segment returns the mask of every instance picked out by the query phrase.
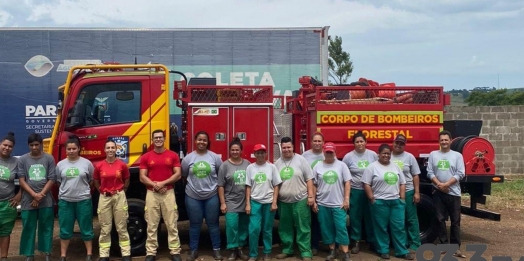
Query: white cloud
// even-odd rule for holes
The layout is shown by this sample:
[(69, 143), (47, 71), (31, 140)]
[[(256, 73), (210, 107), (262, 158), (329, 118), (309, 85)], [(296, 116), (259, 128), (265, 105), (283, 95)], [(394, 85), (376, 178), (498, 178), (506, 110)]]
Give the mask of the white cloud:
[[(515, 85), (524, 85), (524, 48), (521, 44), (524, 40), (521, 27), (524, 22), (524, 0), (376, 0), (372, 1), (326, 0), (220, 0), (165, 1), (155, 0), (140, 1), (136, 0), (92, 0), (88, 1), (70, 0), (0, 0), (0, 26), (89, 27), (166, 28), (219, 28), (308, 27), (330, 26), (330, 34), (342, 36), (345, 50), (351, 54), (355, 68), (353, 78), (366, 75), (371, 78), (392, 77), (409, 77), (403, 80), (409, 82), (411, 75), (417, 75), (419, 80), (435, 76), (458, 75), (464, 72), (482, 75), (495, 71), (509, 74), (504, 79), (511, 79)], [(468, 77), (458, 77), (456, 84), (463, 88), (468, 86)]]
[(1, 10), (0, 11), (0, 26), (6, 26), (12, 18), (13, 18), (11, 14), (5, 11)]

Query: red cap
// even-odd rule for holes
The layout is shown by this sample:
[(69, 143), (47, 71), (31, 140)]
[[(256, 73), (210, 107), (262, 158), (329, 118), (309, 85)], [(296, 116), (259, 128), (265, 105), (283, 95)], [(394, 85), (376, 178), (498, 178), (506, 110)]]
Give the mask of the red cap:
[(336, 152), (336, 146), (335, 144), (331, 142), (328, 142), (323, 145), (323, 151), (326, 152)]
[(260, 150), (267, 151), (266, 146), (262, 144), (256, 144), (254, 147), (253, 151), (255, 152)]
[(398, 134), (394, 140), (394, 142), (400, 142), (406, 144), (407, 142), (407, 140), (405, 136), (401, 134)]

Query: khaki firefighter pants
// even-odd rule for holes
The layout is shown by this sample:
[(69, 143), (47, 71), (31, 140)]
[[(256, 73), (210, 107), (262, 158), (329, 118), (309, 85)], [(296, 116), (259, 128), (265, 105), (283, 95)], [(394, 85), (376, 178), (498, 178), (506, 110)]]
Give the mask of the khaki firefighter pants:
[(119, 244), (122, 256), (130, 256), (130, 238), (127, 229), (128, 209), (128, 205), (125, 192), (121, 191), (111, 197), (100, 195), (97, 213), (101, 229), (99, 240), (99, 249), (100, 257), (110, 257), (111, 236), (112, 222), (114, 217), (115, 224), (119, 237)]
[(145, 219), (147, 223), (147, 232), (146, 251), (147, 255), (151, 255), (155, 256), (158, 248), (157, 234), (160, 220), (162, 216), (168, 232), (168, 246), (171, 255), (180, 254), (181, 248), (177, 226), (178, 216), (178, 212), (175, 197), (174, 190), (170, 189), (164, 194), (162, 194), (147, 190), (145, 210)]

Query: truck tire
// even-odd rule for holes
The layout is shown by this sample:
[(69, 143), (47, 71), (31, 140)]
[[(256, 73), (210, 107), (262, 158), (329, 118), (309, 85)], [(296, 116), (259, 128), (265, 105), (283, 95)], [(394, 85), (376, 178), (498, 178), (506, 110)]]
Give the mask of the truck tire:
[[(145, 255), (146, 250), (145, 248), (147, 236), (147, 223), (144, 218), (145, 210), (145, 201), (138, 199), (128, 199), (128, 211), (129, 215), (128, 220), (128, 231), (131, 243), (131, 256), (140, 256)], [(111, 253), (116, 256), (121, 256), (120, 248), (118, 244), (118, 234), (113, 223), (113, 228), (111, 232), (112, 243), (111, 246)]]
[(429, 195), (421, 194), (420, 201), (417, 205), (417, 214), (419, 223), (420, 235), (420, 239), (422, 244), (429, 243), (433, 243), (438, 235), (436, 231), (437, 227), (437, 222), (435, 210), (432, 199)]

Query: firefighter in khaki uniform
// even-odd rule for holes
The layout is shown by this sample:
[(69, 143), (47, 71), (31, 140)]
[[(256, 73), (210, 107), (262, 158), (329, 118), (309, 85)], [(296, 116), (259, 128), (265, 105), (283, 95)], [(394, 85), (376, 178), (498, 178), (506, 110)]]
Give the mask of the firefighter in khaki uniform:
[(145, 218), (148, 225), (147, 232), (146, 250), (147, 254), (145, 261), (154, 261), (156, 258), (156, 254), (158, 246), (157, 233), (160, 218), (163, 217), (168, 233), (168, 246), (170, 250), (171, 257), (173, 261), (181, 261), (180, 253), (181, 249), (177, 227), (178, 213), (173, 186), (173, 184), (181, 178), (181, 168), (180, 159), (176, 153), (165, 148), (164, 145), (165, 133), (161, 130), (154, 130), (152, 136), (154, 146), (154, 150), (142, 155), (140, 163), (140, 180), (147, 188), (145, 212)]
[(131, 261), (130, 242), (129, 235), (127, 230), (128, 206), (125, 192), (129, 184), (130, 173), (127, 165), (116, 157), (116, 143), (111, 140), (106, 141), (104, 150), (106, 154), (106, 160), (96, 163), (93, 177), (95, 186), (100, 193), (98, 208), (97, 212), (101, 229), (99, 240), (99, 253), (100, 257), (99, 261), (109, 261), (109, 252), (111, 244), (111, 236), (112, 222), (114, 217), (115, 224), (119, 237), (119, 244), (121, 251), (123, 261)]

